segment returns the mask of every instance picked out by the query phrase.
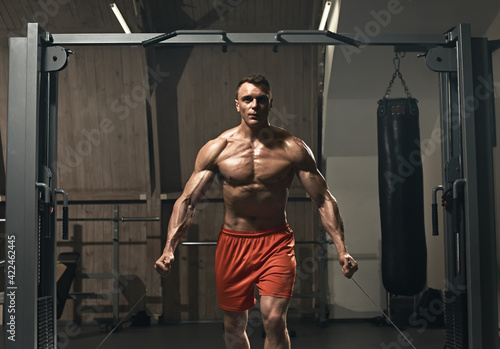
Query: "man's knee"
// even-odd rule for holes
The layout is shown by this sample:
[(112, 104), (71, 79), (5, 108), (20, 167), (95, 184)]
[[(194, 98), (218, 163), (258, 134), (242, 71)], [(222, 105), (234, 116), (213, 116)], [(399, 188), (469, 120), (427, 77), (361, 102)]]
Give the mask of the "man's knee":
[(226, 348), (249, 348), (249, 344), (247, 336), (246, 337), (247, 318), (246, 314), (226, 313), (224, 319), (224, 337), (226, 345)]
[(279, 329), (279, 330), (283, 329), (286, 325), (286, 314), (282, 314), (278, 312), (271, 312), (267, 314), (263, 314), (263, 322), (265, 327), (269, 329)]
[(232, 314), (228, 315), (227, 313), (224, 319), (224, 326), (225, 332), (231, 333), (237, 335), (245, 332), (247, 325), (247, 317), (242, 315)]
[(261, 299), (261, 304), (260, 308), (262, 316), (264, 321), (268, 321), (272, 323), (278, 323), (286, 321), (286, 317), (288, 306), (290, 300), (289, 299), (270, 297), (266, 297), (262, 296)]
[(237, 335), (238, 334), (244, 333), (246, 329), (246, 324), (242, 323), (238, 321), (225, 321), (224, 324), (224, 329), (226, 333), (229, 333)]

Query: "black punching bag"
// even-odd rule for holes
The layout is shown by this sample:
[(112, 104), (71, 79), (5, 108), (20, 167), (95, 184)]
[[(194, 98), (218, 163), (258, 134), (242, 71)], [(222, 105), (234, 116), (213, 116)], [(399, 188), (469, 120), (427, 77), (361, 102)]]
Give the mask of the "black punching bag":
[(427, 259), (425, 236), (423, 200), (423, 184), (422, 161), (420, 147), (419, 120), (419, 113), (416, 99), (411, 98), (406, 87), (409, 98), (390, 99), (386, 97), (378, 101), (377, 125), (378, 137), (378, 153), (379, 195), (382, 241), (382, 278), (385, 289), (390, 293), (396, 295), (412, 296), (422, 291), (426, 283)]

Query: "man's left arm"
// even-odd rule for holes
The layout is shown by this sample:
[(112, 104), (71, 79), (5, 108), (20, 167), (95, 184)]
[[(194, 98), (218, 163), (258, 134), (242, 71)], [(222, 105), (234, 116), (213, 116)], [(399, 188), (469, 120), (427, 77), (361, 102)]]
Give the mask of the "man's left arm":
[(329, 190), (325, 179), (318, 170), (314, 157), (310, 149), (303, 141), (296, 139), (294, 144), (298, 148), (293, 152), (296, 174), (307, 192), (318, 208), (323, 226), (330, 236), (338, 252), (339, 258), (339, 262), (342, 267), (342, 272), (347, 278), (351, 278), (358, 268), (357, 262), (352, 257), (349, 253), (344, 240), (344, 228), (342, 219), (337, 202)]

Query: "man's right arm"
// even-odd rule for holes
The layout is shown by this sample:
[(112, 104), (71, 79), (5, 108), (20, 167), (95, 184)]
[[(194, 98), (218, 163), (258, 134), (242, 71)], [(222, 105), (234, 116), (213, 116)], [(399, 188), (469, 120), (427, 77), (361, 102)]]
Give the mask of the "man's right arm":
[(207, 191), (215, 178), (217, 166), (216, 161), (218, 156), (226, 146), (226, 140), (218, 138), (209, 142), (202, 148), (198, 154), (195, 165), (195, 169), (185, 187), (182, 194), (176, 201), (169, 221), (166, 244), (162, 254), (155, 264), (155, 268), (164, 278), (170, 272), (171, 266), (174, 261), (174, 253), (178, 244), (189, 228), (192, 222), (197, 204), (201, 201)]

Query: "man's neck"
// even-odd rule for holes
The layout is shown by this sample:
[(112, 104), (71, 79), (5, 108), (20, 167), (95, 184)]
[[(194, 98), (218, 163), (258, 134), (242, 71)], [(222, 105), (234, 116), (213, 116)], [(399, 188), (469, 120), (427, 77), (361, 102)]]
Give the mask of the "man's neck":
[(260, 125), (255, 127), (251, 127), (242, 121), (239, 127), (239, 132), (242, 137), (249, 140), (253, 142), (256, 141), (261, 141), (268, 138), (273, 132), (269, 123), (268, 124)]

